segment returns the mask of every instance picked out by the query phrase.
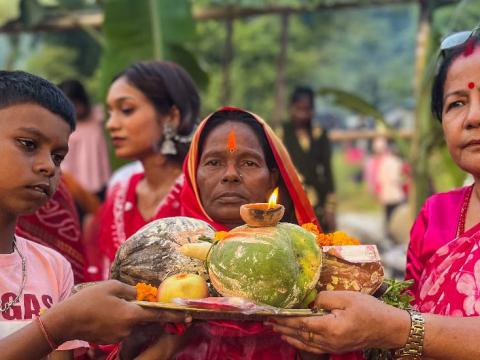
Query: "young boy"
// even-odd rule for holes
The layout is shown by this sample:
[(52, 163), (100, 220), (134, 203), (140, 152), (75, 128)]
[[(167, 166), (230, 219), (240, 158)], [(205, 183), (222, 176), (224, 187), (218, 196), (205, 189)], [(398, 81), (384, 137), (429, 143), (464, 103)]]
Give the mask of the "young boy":
[[(61, 91), (48, 81), (24, 72), (14, 72), (0, 71), (0, 262), (0, 338), (5, 336), (13, 330), (38, 317), (41, 309), (47, 309), (69, 296), (73, 285), (73, 274), (70, 264), (58, 253), (51, 249), (15, 235), (15, 227), (18, 216), (35, 212), (39, 208), (53, 195), (60, 181), (60, 164), (68, 151), (68, 139), (75, 126), (74, 108)], [(58, 350), (68, 350), (81, 346), (78, 342), (63, 344)], [(69, 351), (54, 355), (55, 359), (70, 359)]]

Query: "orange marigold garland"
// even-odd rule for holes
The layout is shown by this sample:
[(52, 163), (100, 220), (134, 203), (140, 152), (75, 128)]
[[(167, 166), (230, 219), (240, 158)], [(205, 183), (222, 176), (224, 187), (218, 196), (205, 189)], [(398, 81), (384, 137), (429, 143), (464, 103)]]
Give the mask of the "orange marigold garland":
[(357, 239), (348, 235), (347, 233), (342, 231), (338, 231), (331, 233), (326, 234), (320, 233), (318, 228), (315, 224), (311, 223), (307, 223), (302, 225), (304, 229), (313, 233), (316, 237), (317, 244), (320, 246), (329, 246), (352, 245), (359, 245), (360, 241)]
[(158, 289), (152, 285), (140, 282), (135, 285), (137, 292), (137, 298), (135, 298), (139, 301), (143, 301), (156, 302), (157, 300), (157, 295)]
[(360, 245), (360, 241), (356, 238), (352, 237), (345, 232), (341, 231), (337, 231), (333, 233), (333, 236), (332, 245)]
[(315, 234), (316, 235), (320, 234), (318, 227), (318, 226), (313, 223), (306, 223), (302, 225), (302, 228)]

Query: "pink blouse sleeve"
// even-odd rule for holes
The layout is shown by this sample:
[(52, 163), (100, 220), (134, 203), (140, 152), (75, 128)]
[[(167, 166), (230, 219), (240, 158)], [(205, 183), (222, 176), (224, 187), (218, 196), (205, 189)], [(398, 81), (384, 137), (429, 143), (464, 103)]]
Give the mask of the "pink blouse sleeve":
[(411, 289), (414, 296), (416, 296), (418, 289), (418, 283), (422, 274), (424, 265), (421, 259), (421, 255), (425, 236), (428, 226), (428, 200), (424, 205), (416, 219), (410, 233), (410, 240), (407, 255), (406, 274), (405, 278), (408, 280), (413, 279), (414, 283)]

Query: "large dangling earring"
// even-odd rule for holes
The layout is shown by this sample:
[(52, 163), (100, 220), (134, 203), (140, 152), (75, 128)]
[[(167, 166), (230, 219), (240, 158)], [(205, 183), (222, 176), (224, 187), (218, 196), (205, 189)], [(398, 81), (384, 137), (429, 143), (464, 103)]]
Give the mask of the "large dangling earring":
[(163, 137), (164, 137), (163, 141), (161, 145), (160, 152), (163, 155), (175, 155), (177, 154), (177, 150), (175, 144), (174, 139), (176, 135), (176, 130), (173, 125), (169, 123), (165, 123), (163, 127)]

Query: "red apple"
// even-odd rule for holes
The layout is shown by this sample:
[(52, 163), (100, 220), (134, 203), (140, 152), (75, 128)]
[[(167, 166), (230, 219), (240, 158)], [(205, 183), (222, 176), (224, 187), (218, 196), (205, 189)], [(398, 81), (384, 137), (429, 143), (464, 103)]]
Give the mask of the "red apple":
[(158, 291), (158, 302), (168, 303), (174, 298), (197, 299), (204, 298), (209, 296), (208, 286), (204, 278), (197, 274), (185, 273), (180, 273), (166, 278), (160, 285)]

